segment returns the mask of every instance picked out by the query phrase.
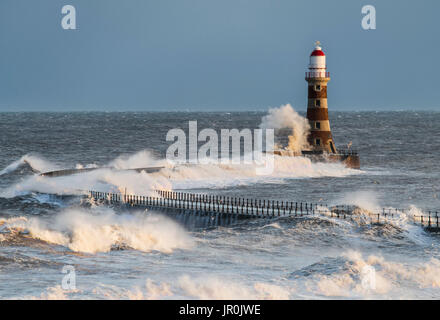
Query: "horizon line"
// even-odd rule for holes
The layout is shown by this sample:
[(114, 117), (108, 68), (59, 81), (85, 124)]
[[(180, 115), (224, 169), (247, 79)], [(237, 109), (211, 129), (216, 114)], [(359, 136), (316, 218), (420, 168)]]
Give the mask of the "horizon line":
[[(236, 112), (234, 113), (243, 112), (265, 112), (272, 108), (277, 108), (276, 106), (258, 107), (254, 108), (250, 107), (240, 108), (225, 108), (193, 107), (181, 107), (177, 109), (171, 107), (167, 107), (155, 106), (157, 107), (146, 108), (138, 107), (131, 108), (124, 110), (119, 110), (114, 107), (107, 108), (105, 107), (99, 107), (84, 109), (72, 109), (68, 108), (61, 110), (56, 108), (38, 109), (17, 108), (15, 111), (13, 107), (7, 107), (4, 109), (0, 107), (0, 113), (78, 113), (101, 112), (112, 112), (116, 113), (133, 112), (163, 113), (172, 112), (179, 112), (183, 113), (194, 112), (215, 113), (222, 112), (227, 113)], [(424, 108), (402, 107), (376, 108), (378, 107), (370, 108), (366, 107), (357, 109), (341, 107), (333, 107), (328, 109), (329, 112), (397, 112), (395, 111), (402, 112), (406, 111), (415, 112), (425, 112), (440, 111), (440, 106), (438, 107), (428, 107)], [(307, 111), (307, 107), (296, 108), (296, 107), (292, 105), (293, 109), (298, 112)]]

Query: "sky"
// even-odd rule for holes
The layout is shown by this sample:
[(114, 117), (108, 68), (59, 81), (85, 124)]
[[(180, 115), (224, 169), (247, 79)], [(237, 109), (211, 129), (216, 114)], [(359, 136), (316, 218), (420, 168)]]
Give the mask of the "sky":
[[(440, 0), (406, 1), (372, 0), (79, 0), (0, 0), (0, 111), (232, 111), (263, 110), (290, 102), (296, 110), (305, 111), (308, 89), (304, 76), (315, 41), (320, 40), (327, 57), (327, 64), (331, 77), (328, 87), (329, 110), (440, 110), (439, 63), (436, 59), (440, 52), (439, 28)], [(77, 30), (64, 30), (61, 26), (63, 5), (73, 5), (76, 10)], [(364, 30), (361, 26), (363, 15), (361, 10), (364, 5), (373, 5), (376, 9), (376, 30)]]

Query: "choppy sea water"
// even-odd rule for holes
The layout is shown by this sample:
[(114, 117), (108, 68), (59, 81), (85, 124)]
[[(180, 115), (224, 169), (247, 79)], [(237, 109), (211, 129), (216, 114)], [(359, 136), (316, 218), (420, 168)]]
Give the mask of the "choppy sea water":
[[(440, 191), (438, 163), (440, 156), (440, 112), (330, 112), (330, 119), (336, 146), (343, 146), (351, 142), (361, 155), (361, 171), (348, 169), (338, 164), (313, 163), (303, 158), (275, 158), (275, 172), (269, 176), (257, 176), (252, 168), (241, 166), (198, 165), (194, 166), (170, 165), (164, 159), (167, 148), (166, 133), (171, 128), (187, 128), (189, 120), (198, 120), (198, 128), (257, 128), (264, 113), (92, 113), (0, 113), (0, 298), (74, 299), (105, 298), (128, 299), (177, 299), (181, 298), (214, 299), (381, 298), (440, 298), (440, 275), (439, 236), (425, 231), (405, 220), (381, 225), (359, 225), (353, 222), (322, 217), (284, 218), (269, 220), (246, 220), (235, 224), (206, 228), (190, 228), (168, 213), (97, 206), (84, 200), (80, 190), (114, 191), (123, 190), (136, 194), (145, 194), (152, 188), (242, 197), (333, 204), (354, 204), (367, 209), (384, 207), (409, 208), (419, 211), (440, 210)], [(165, 169), (153, 174), (120, 171), (100, 170), (72, 176), (55, 178), (40, 177), (34, 173), (66, 168), (102, 166), (125, 168), (166, 165)], [(75, 267), (76, 290), (62, 289), (63, 268), (66, 264)], [(365, 266), (374, 267), (374, 285), (366, 286), (363, 277)]]

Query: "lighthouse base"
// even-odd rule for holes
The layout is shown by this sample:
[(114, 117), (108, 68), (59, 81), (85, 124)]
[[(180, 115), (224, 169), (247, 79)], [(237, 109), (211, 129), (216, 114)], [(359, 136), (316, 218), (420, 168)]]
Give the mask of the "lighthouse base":
[(345, 151), (333, 154), (334, 153), (325, 153), (321, 151), (313, 151), (303, 150), (301, 153), (288, 150), (274, 150), (273, 153), (277, 155), (284, 156), (289, 156), (291, 157), (296, 156), (300, 156), (308, 158), (313, 162), (320, 162), (341, 163), (345, 165), (346, 167), (356, 169), (360, 169), (360, 160), (359, 156), (356, 152), (350, 151)]
[(359, 155), (355, 155), (335, 154), (329, 154), (327, 157), (330, 163), (331, 162), (338, 162), (343, 163), (346, 167), (356, 169), (360, 169), (360, 160)]

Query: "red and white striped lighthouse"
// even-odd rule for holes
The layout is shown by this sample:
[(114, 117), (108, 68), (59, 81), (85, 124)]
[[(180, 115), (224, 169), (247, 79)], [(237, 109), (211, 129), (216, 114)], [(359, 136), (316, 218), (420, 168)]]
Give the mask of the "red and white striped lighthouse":
[(336, 148), (333, 140), (328, 116), (327, 93), (327, 84), (330, 79), (330, 75), (327, 71), (326, 62), (326, 57), (320, 45), (320, 41), (316, 41), (314, 49), (310, 56), (310, 63), (305, 78), (308, 83), (308, 98), (307, 117), (311, 127), (311, 131), (308, 137), (308, 141), (309, 143), (315, 151), (321, 151), (329, 153), (336, 153)]

